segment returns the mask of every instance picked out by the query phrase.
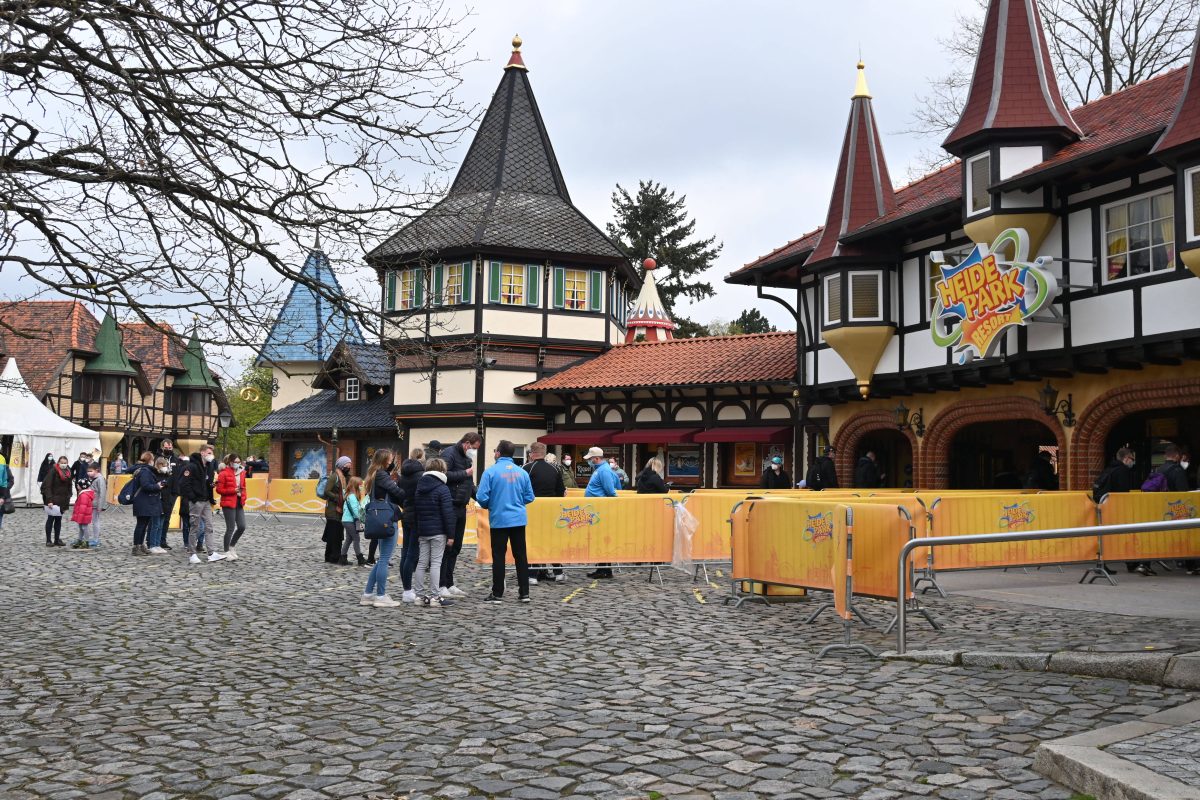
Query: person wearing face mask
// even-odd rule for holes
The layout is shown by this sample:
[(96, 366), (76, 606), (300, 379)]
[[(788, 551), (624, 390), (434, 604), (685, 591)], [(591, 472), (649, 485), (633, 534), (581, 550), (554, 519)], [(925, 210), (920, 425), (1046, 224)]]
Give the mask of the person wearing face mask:
[(768, 467), (763, 473), (760, 483), (760, 488), (765, 489), (790, 489), (792, 485), (791, 477), (787, 471), (783, 469), (783, 461), (781, 457), (776, 456), (770, 459)]
[[(1107, 495), (1114, 492), (1129, 492), (1137, 488), (1136, 476), (1133, 468), (1136, 462), (1134, 453), (1127, 446), (1117, 450), (1113, 460), (1097, 477), (1092, 486), (1092, 500), (1098, 504)], [(1134, 573), (1141, 562), (1126, 562), (1127, 570)], [(1101, 567), (1110, 574), (1114, 572), (1106, 563)]]
[(47, 453), (45, 458), (39, 468), (38, 476), (37, 480), (39, 485), (43, 483), (50, 470), (54, 467), (56, 460), (52, 453)]
[(620, 467), (618, 459), (614, 457), (608, 460), (609, 466), (620, 481), (621, 488), (626, 489), (630, 488), (630, 480), (628, 474)]
[(154, 461), (154, 470), (158, 481), (161, 487), (158, 500), (160, 513), (151, 517), (151, 525), (146, 537), (146, 544), (151, 555), (162, 555), (169, 552), (162, 547), (165, 530), (169, 523), (171, 513), (166, 504), (163, 497), (172, 481), (170, 461), (160, 456)]
[(72, 479), (78, 487), (87, 483), (87, 466), (92, 462), (89, 454), (85, 452), (81, 452), (78, 459), (71, 465), (71, 473)]
[(58, 459), (56, 464), (48, 471), (41, 485), (41, 490), (46, 513), (45, 534), (47, 547), (66, 547), (65, 543), (61, 541), (61, 531), (62, 517), (69, 506), (72, 494), (72, 477), (67, 456)]
[(327, 476), (321, 498), (327, 502), (324, 512), (325, 523), (322, 540), (325, 544), (325, 563), (339, 565), (344, 535), (343, 517), (345, 496), (350, 476), (351, 457), (342, 455), (336, 460), (334, 470)]
[(441, 459), (446, 465), (447, 486), (450, 492), (455, 515), (454, 538), (447, 542), (441, 567), (440, 596), (444, 599), (466, 596), (465, 592), (455, 585), (455, 567), (458, 556), (461, 551), (466, 522), (466, 507), (475, 494), (474, 475), (475, 459), (483, 438), (476, 432), (471, 431), (464, 434), (458, 443), (445, 448), (441, 454)]
[(132, 556), (146, 556), (150, 554), (146, 542), (148, 534), (153, 531), (162, 513), (160, 493), (165, 481), (160, 473), (155, 470), (153, 453), (146, 451), (140, 457), (139, 464), (135, 467), (131, 481), (135, 488), (132, 501), (132, 510), (136, 520), (132, 552)]
[(562, 475), (564, 488), (579, 488), (575, 479), (573, 467), (573, 458), (568, 454), (563, 456), (559, 463), (553, 453), (548, 453), (546, 460), (558, 468)]
[(244, 505), (246, 495), (244, 466), (241, 458), (237, 454), (229, 453), (224, 460), (224, 466), (218, 474), (215, 486), (216, 491), (220, 498), (220, 503), (226, 526), (223, 543), (225, 558), (233, 562), (239, 559), (234, 548), (246, 529)]
[[(600, 447), (591, 447), (586, 454), (586, 461), (593, 466), (593, 470), (588, 485), (585, 490), (585, 497), (616, 497), (620, 484), (619, 478), (614, 474)], [(613, 579), (611, 564), (598, 564), (597, 569), (586, 576), (595, 579)]]
[(212, 499), (212, 485), (208, 476), (208, 465), (212, 459), (212, 448), (207, 446), (199, 452), (193, 453), (180, 471), (177, 477), (178, 489), (181, 499), (186, 500), (190, 519), (185, 541), (190, 563), (198, 565), (201, 561), (200, 554), (207, 552), (209, 562), (223, 560), (225, 555), (205, 550), (205, 536), (212, 523), (211, 505)]

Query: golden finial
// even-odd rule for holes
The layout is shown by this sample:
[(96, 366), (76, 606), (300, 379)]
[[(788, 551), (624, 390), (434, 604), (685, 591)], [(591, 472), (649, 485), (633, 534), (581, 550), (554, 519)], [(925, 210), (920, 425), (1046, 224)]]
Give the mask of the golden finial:
[(512, 41), (512, 45), (515, 52), (519, 52), (523, 42), (519, 35), (514, 35)]
[(860, 97), (871, 98), (871, 95), (868, 89), (865, 77), (865, 65), (861, 59), (856, 66), (858, 70), (855, 89), (852, 99)]
[(513, 50), (508, 63), (504, 69), (517, 69), (526, 70), (520, 50), (523, 42), (519, 35), (514, 35), (512, 42)]

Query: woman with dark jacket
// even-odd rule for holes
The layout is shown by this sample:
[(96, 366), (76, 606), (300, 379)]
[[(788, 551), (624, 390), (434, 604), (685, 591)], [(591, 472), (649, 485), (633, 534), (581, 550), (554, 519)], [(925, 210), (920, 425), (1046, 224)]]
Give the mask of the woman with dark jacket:
[(47, 470), (41, 485), (43, 503), (47, 511), (45, 527), (46, 547), (64, 547), (61, 537), (62, 518), (69, 506), (72, 495), (72, 477), (67, 458), (63, 456)]
[(349, 479), (352, 460), (347, 456), (340, 456), (335, 463), (335, 468), (326, 478), (324, 491), (320, 498), (326, 500), (324, 514), (325, 522), (322, 541), (326, 543), (324, 561), (336, 565), (340, 562), (344, 531), (342, 519), (344, 507), (345, 492)]
[[(360, 599), (360, 605), (368, 605), (379, 608), (397, 607), (401, 604), (387, 596), (386, 589), (389, 562), (394, 552), (396, 544), (396, 525), (393, 521), (385, 538), (380, 539), (378, 558), (369, 575), (364, 592)], [(395, 458), (391, 450), (382, 448), (375, 453), (366, 478), (366, 492), (371, 502), (386, 500), (396, 507), (393, 519), (398, 519), (400, 514), (399, 507), (404, 503), (404, 494), (388, 472)], [(370, 524), (370, 513), (368, 509), (368, 524)]]
[(451, 494), (446, 484), (445, 463), (440, 459), (432, 457), (427, 464), (427, 469), (418, 482), (413, 512), (417, 518), (417, 532), (419, 552), (418, 563), (415, 572), (415, 586), (420, 592), (420, 605), (430, 607), (440, 607), (450, 601), (442, 599), (438, 585), (443, 554), (448, 543), (455, 535), (455, 514)]
[[(402, 523), (403, 539), (401, 549), (400, 574), (404, 590), (401, 601), (409, 603), (417, 601), (413, 591), (412, 582), (413, 573), (416, 567), (419, 553), (418, 547), (417, 518), (415, 507), (417, 486), (426, 469), (423, 463), (424, 449), (414, 448), (407, 459), (402, 463), (398, 485), (404, 494), (403, 517)], [(373, 549), (376, 540), (371, 540)]]
[(656, 457), (648, 461), (644, 470), (637, 475), (635, 485), (637, 494), (664, 494), (669, 491), (663, 479), (662, 474), (664, 467), (662, 460)]
[(47, 475), (54, 466), (55, 460), (52, 453), (47, 453), (45, 458), (39, 467), (38, 478), (39, 485), (43, 483)]
[(153, 466), (154, 454), (146, 450), (141, 456), (139, 465), (134, 470), (131, 480), (135, 485), (132, 507), (136, 521), (132, 556), (146, 556), (150, 554), (145, 542), (147, 534), (152, 528), (156, 518), (162, 515), (161, 491), (166, 484), (166, 477), (158, 475)]

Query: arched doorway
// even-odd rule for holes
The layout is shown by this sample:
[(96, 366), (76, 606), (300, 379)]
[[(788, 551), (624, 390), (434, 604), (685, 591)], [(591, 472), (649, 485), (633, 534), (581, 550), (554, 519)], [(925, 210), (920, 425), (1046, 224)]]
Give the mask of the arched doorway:
[(950, 450), (948, 489), (1018, 489), (1022, 487), (1037, 458), (1046, 453), (1057, 472), (1058, 447), (1055, 435), (1047, 425), (1035, 420), (1007, 420), (995, 422), (977, 422), (962, 427), (953, 437)]
[(900, 431), (896, 426), (894, 413), (885, 411), (874, 411), (856, 414), (840, 426), (834, 439), (835, 455), (835, 466), (841, 487), (853, 487), (855, 467), (859, 459), (872, 449), (876, 454), (881, 471), (885, 473), (883, 486), (889, 488), (901, 488), (915, 486), (916, 466), (916, 436), (911, 430)]
[[(1163, 453), (1167, 444), (1172, 443), (1179, 445), (1192, 456), (1191, 461), (1196, 461), (1200, 453), (1200, 404), (1178, 408), (1158, 409), (1135, 412), (1120, 419), (1109, 431), (1104, 448), (1105, 458), (1111, 460), (1117, 449), (1127, 447), (1134, 451), (1136, 458), (1135, 472), (1139, 481), (1143, 480), (1149, 472), (1163, 463)], [(1194, 487), (1197, 468), (1189, 468), (1189, 485)]]

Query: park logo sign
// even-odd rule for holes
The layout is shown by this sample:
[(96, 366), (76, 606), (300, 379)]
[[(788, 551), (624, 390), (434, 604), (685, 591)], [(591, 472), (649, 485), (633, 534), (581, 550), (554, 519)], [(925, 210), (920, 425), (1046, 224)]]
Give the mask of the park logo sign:
[[(954, 347), (957, 364), (993, 355), (1002, 335), (1010, 327), (1024, 325), (1040, 310), (1052, 303), (1059, 294), (1057, 278), (1042, 266), (1051, 259), (1039, 258), (1029, 261), (1029, 236), (1024, 228), (1011, 228), (1002, 232), (991, 245), (976, 243), (965, 259), (954, 265), (946, 264), (940, 253), (931, 253), (932, 264), (940, 269), (942, 278), (935, 284), (936, 299), (931, 317), (931, 335), (938, 347)], [(1006, 261), (1000, 257), (1006, 254), (1011, 258)]]

